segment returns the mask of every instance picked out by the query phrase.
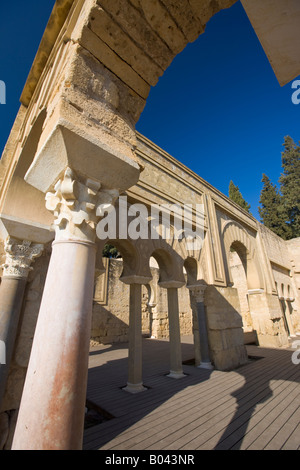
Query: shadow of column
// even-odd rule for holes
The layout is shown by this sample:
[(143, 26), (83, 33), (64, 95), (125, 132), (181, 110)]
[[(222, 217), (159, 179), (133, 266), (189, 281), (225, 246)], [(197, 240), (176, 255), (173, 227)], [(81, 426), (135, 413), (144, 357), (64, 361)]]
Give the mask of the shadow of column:
[[(257, 396), (251, 391), (250, 386), (253, 388), (253, 377), (251, 380), (247, 378), (246, 374), (243, 374), (246, 380), (243, 386), (236, 390), (231, 395), (236, 399), (237, 405), (235, 413), (215, 447), (214, 450), (227, 450), (233, 447), (236, 450), (240, 450), (245, 436), (246, 435), (249, 423), (258, 405), (264, 403), (272, 397), (273, 393), (268, 383), (266, 388)], [(250, 400), (244, 400), (245, 396), (247, 396), (250, 395)], [(262, 394), (261, 398), (258, 397)]]

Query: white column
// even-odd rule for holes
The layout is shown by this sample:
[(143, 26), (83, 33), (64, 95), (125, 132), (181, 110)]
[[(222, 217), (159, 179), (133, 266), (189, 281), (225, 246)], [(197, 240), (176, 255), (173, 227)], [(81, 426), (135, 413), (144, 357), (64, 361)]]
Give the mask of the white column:
[(178, 289), (175, 287), (170, 287), (167, 289), (168, 297), (168, 307), (169, 329), (170, 351), (170, 372), (169, 377), (178, 379), (179, 378), (185, 377), (182, 367), (182, 356), (181, 345), (180, 326), (179, 317), (178, 294)]
[(5, 255), (5, 261), (2, 267), (3, 271), (0, 289), (0, 340), (5, 346), (5, 364), (0, 364), (0, 404), (1, 404), (4, 394), (11, 361), (13, 353), (25, 289), (29, 272), (32, 268), (31, 265), (35, 259), (41, 255), (43, 250), (43, 245), (32, 243), (26, 240), (19, 240), (8, 237), (4, 245)]
[(95, 265), (95, 251), (96, 225), (102, 212), (97, 210), (102, 203), (112, 204), (117, 196), (116, 191), (101, 191), (100, 183), (90, 180), (79, 182), (74, 173), (68, 167), (62, 180), (55, 187), (56, 192), (46, 195), (46, 207), (55, 214), (56, 236), (49, 266), (31, 354), (12, 449), (16, 450), (78, 450), (82, 448), (87, 379)]

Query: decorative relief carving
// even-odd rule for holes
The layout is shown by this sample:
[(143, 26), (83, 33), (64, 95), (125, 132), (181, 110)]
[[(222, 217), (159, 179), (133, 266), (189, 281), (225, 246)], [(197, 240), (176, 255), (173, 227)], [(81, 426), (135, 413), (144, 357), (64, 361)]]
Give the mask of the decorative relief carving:
[(6, 255), (5, 262), (2, 266), (3, 270), (3, 276), (10, 277), (17, 277), (28, 278), (29, 271), (33, 269), (31, 266), (32, 262), (42, 254), (45, 245), (39, 244), (34, 244), (31, 242), (26, 240), (22, 241), (14, 239), (9, 237), (6, 241), (4, 247)]
[(100, 182), (90, 179), (86, 179), (84, 183), (80, 182), (71, 168), (67, 168), (63, 179), (58, 181), (55, 187), (55, 193), (46, 193), (46, 208), (54, 214), (55, 218), (54, 227), (56, 234), (56, 240), (78, 240), (95, 242), (96, 234), (96, 227), (99, 220), (114, 204), (119, 195), (118, 190), (102, 190)]

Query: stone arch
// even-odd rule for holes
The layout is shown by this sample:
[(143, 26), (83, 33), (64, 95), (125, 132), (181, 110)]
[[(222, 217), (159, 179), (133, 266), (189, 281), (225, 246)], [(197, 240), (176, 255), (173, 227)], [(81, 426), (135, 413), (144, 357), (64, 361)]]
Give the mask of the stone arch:
[[(56, 181), (66, 162), (82, 176), (100, 178), (104, 186), (110, 189), (117, 187), (125, 189), (137, 183), (140, 170), (135, 152), (137, 142), (135, 126), (144, 108), (151, 88), (155, 85), (176, 56), (191, 42), (195, 41), (205, 30), (205, 26), (211, 17), (223, 9), (231, 6), (238, 0), (183, 0), (176, 2), (165, 0), (90, 0), (86, 2), (64, 2), (70, 5), (64, 8), (65, 25), (61, 34), (55, 36), (52, 52), (47, 51), (48, 62), (45, 67), (45, 51), (39, 51), (32, 68), (32, 72), (23, 91), (21, 101), (26, 106), (33, 102), (39, 90), (38, 84), (47, 78), (50, 65), (55, 64), (56, 71), (55, 82), (48, 86), (42, 101), (46, 103), (49, 117), (43, 130), (34, 161), (24, 179), (43, 192), (48, 192), (54, 183), (52, 177), (42, 176), (43, 165), (54, 152), (58, 141), (65, 145), (66, 154), (60, 158), (61, 167), (56, 166)], [(107, 166), (112, 170), (117, 160), (119, 166), (125, 161), (122, 179), (116, 171), (113, 179), (110, 171), (105, 171)], [(53, 11), (52, 26), (57, 19)], [(55, 53), (61, 59), (54, 63)], [(84, 163), (80, 160), (83, 152), (85, 154)], [(52, 116), (54, 108), (60, 110)], [(95, 161), (99, 166), (95, 172)]]
[(208, 283), (206, 281), (204, 272), (202, 264), (201, 265), (202, 260), (192, 256), (188, 256), (184, 261), (184, 267), (186, 272), (187, 278), (187, 287), (195, 285), (199, 283), (204, 284)]
[(151, 255), (157, 262), (159, 266), (160, 274), (159, 284), (163, 287), (167, 287), (171, 282), (175, 286), (177, 283), (177, 287), (181, 287), (184, 283), (183, 271), (180, 277), (180, 271), (176, 262), (175, 256), (167, 250), (161, 247), (157, 247), (151, 254)]
[(175, 285), (177, 283), (179, 287), (185, 284), (183, 272), (183, 263), (184, 261), (178, 240), (172, 235), (174, 235), (172, 226), (170, 227), (171, 237), (166, 240), (160, 233), (157, 239), (141, 239), (135, 240), (134, 244), (138, 253), (139, 272), (144, 274), (143, 275), (151, 278), (150, 263), (151, 256), (157, 262), (160, 270), (160, 283), (166, 284), (167, 282), (171, 282)]
[(154, 307), (156, 305), (157, 301), (157, 293), (152, 283), (150, 282), (147, 284), (145, 284), (145, 287), (147, 291), (148, 295), (148, 304), (150, 307)]
[[(70, 15), (69, 22), (55, 38), (61, 41), (62, 72), (51, 85), (47, 96), (49, 116), (47, 124), (43, 129), (35, 161), (25, 174), (25, 180), (44, 193), (52, 187), (68, 165), (80, 176), (101, 181), (102, 189), (115, 189), (126, 190), (137, 182), (140, 168), (134, 161), (136, 137), (134, 127), (141, 113), (150, 90), (174, 58), (188, 42), (196, 39), (211, 16), (223, 8), (231, 6), (236, 0), (184, 0), (174, 3), (170, 0), (89, 0), (80, 2), (67, 1), (74, 7)], [(170, 261), (168, 249), (158, 248), (155, 252), (167, 274), (167, 281), (178, 282), (178, 271), (170, 269), (174, 266)], [(131, 245), (122, 244), (123, 251), (131, 261), (126, 264), (129, 274), (136, 276), (142, 267), (139, 263), (141, 259)], [(56, 367), (61, 357), (69, 352), (62, 341), (56, 341), (65, 348), (46, 351), (46, 355)], [(78, 328), (74, 335), (79, 341), (72, 341), (72, 357), (78, 357), (74, 345), (87, 344), (85, 328)], [(73, 364), (70, 358), (69, 369), (77, 373), (84, 392), (84, 369), (80, 362)], [(69, 307), (72, 314), (70, 298), (65, 299), (63, 295), (50, 298), (56, 293), (53, 289), (47, 291), (49, 300), (61, 301), (60, 306)], [(74, 431), (69, 422), (68, 431), (57, 445), (62, 449)], [(75, 409), (83, 410), (84, 400), (68, 405), (69, 415)], [(52, 377), (50, 372), (43, 381), (41, 389), (43, 397)], [(44, 172), (50, 157), (58, 157), (50, 172)], [(65, 338), (63, 326), (54, 331), (56, 338)], [(55, 433), (54, 420), (50, 416), (48, 425), (53, 437)], [(92, 278), (92, 264), (87, 262), (84, 266), (89, 275), (88, 280)], [(32, 398), (27, 393), (22, 403), (25, 410)], [(43, 74), (45, 57), (41, 60), (44, 51), (40, 50), (40, 68)], [(43, 334), (39, 331), (37, 344), (46, 344)], [(34, 90), (27, 100), (27, 105), (35, 101)], [(21, 412), (19, 418), (19, 429), (24, 429)], [(57, 152), (58, 142), (64, 149), (64, 154)], [(63, 384), (67, 378), (67, 370), (60, 377)], [(33, 426), (32, 437), (39, 434), (37, 428)], [(73, 387), (71, 396), (80, 396)], [(41, 359), (38, 370), (43, 370), (44, 363)], [(29, 371), (28, 377), (33, 377), (36, 371)], [(80, 445), (77, 439), (73, 444), (77, 449)], [(115, 166), (116, 162), (120, 163), (117, 172)], [(52, 57), (58, 49), (56, 43)], [(91, 282), (87, 282), (79, 287), (85, 287)], [(87, 355), (83, 347), (82, 357)], [(30, 80), (27, 84), (27, 93), (30, 86)], [(35, 390), (40, 390), (36, 381)], [(34, 419), (41, 410), (37, 409)], [(40, 400), (40, 407), (46, 401)], [(26, 448), (25, 439), (21, 444)], [(20, 443), (15, 441), (15, 449)], [(35, 446), (41, 445), (40, 440)]]
[(102, 253), (105, 244), (110, 244), (116, 247), (119, 252), (121, 253), (123, 261), (123, 270), (120, 279), (124, 282), (134, 276), (139, 276), (139, 254), (136, 248), (133, 243), (129, 240), (109, 239), (102, 242), (98, 244), (98, 252), (100, 271), (101, 271), (102, 260), (100, 260), (100, 256)]
[[(142, 107), (149, 94), (151, 87), (155, 85), (176, 56), (186, 47), (188, 43), (193, 42), (205, 31), (205, 27), (210, 18), (223, 9), (231, 6), (238, 0), (206, 0), (202, 1), (194, 0), (182, 0), (178, 2), (173, 2), (169, 0), (137, 0), (123, 1), (98, 0), (97, 4), (92, 8), (84, 31), (80, 39), (80, 44), (88, 49), (93, 39), (95, 43), (92, 53), (102, 62), (105, 67), (113, 73), (140, 97)], [(139, 109), (137, 109), (136, 122), (139, 117)], [(105, 53), (108, 48), (112, 50), (110, 54)], [(108, 46), (103, 49), (103, 42)]]
[(186, 271), (187, 275), (187, 285), (195, 285), (197, 281), (198, 277), (198, 265), (196, 259), (191, 257), (188, 257), (184, 262), (184, 267)]
[(254, 242), (246, 231), (238, 222), (230, 221), (224, 226), (222, 234), (222, 238), (224, 246), (226, 266), (227, 283), (232, 286), (233, 281), (229, 266), (229, 257), (230, 249), (233, 248), (236, 250), (240, 257), (244, 267), (246, 275), (248, 290), (259, 289), (264, 289), (264, 281), (261, 269), (258, 260)]

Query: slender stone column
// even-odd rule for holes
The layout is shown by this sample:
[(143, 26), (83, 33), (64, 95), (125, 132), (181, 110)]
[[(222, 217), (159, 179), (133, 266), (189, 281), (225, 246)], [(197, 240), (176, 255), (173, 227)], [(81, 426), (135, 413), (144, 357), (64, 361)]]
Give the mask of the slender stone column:
[(99, 208), (106, 204), (105, 208), (112, 204), (117, 196), (116, 191), (100, 191), (100, 183), (88, 180), (83, 183), (77, 180), (73, 172), (68, 167), (63, 178), (55, 187), (56, 193), (46, 194), (47, 208), (55, 214), (56, 236), (49, 266), (29, 364), (13, 443), (12, 450), (77, 450), (82, 449), (90, 335), (95, 265), (95, 252), (96, 224), (102, 214)]
[(4, 246), (6, 255), (5, 262), (3, 266), (3, 272), (0, 290), (0, 339), (5, 350), (5, 364), (0, 364), (0, 404), (1, 404), (4, 394), (15, 342), (23, 300), (28, 275), (33, 261), (42, 254), (43, 249), (43, 245), (37, 244), (33, 244), (29, 241), (21, 241), (9, 237), (6, 241)]
[(206, 286), (204, 285), (200, 285), (189, 287), (196, 300), (197, 316), (199, 328), (200, 349), (201, 357), (201, 361), (198, 367), (208, 369), (213, 369), (210, 358), (207, 327), (206, 315), (204, 301), (204, 294)]
[(170, 372), (169, 377), (178, 379), (186, 376), (183, 374), (182, 363), (181, 341), (180, 330), (179, 314), (178, 295), (178, 289), (174, 287), (170, 287), (167, 289), (168, 297), (168, 307), (169, 327), (170, 349)]
[(147, 389), (143, 386), (142, 371), (142, 314), (141, 310), (142, 290), (142, 284), (130, 283), (130, 301), (129, 324), (129, 345), (128, 368), (128, 380), (127, 385), (123, 390), (133, 393), (138, 393)]

